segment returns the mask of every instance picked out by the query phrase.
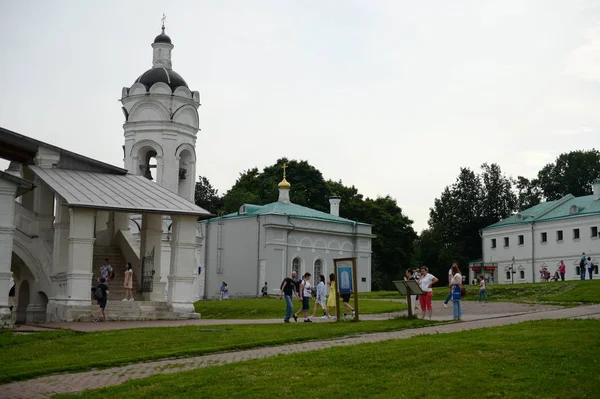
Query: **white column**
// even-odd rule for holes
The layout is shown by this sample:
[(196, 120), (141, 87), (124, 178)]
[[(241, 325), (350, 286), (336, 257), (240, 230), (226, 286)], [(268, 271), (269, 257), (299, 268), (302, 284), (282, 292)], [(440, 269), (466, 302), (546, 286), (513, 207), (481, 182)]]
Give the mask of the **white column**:
[[(148, 293), (144, 293), (144, 299), (149, 301), (164, 302), (164, 292), (166, 283), (161, 282), (161, 260), (162, 238), (162, 215), (158, 214), (142, 214), (142, 229), (140, 235), (141, 239), (140, 248), (140, 262), (142, 262), (144, 257), (150, 255), (154, 249), (153, 268), (155, 272), (153, 278), (153, 291)], [(146, 272), (151, 271), (146, 269)], [(140, 284), (142, 280), (140, 277)]]
[(14, 223), (14, 211), (15, 195), (17, 187), (14, 183), (0, 179), (0, 328), (8, 328), (12, 327), (12, 315), (9, 308), (8, 299), (11, 274), (11, 265), (13, 242), (13, 237), (15, 228)]
[(69, 210), (70, 215), (68, 265), (66, 277), (67, 277), (67, 294), (70, 306), (90, 306), (93, 266), (94, 226), (94, 220), (96, 211), (92, 209), (76, 208)]
[(57, 211), (54, 226), (53, 261), (51, 275), (53, 289), (50, 297), (65, 297), (67, 292), (64, 290), (65, 276), (67, 271), (68, 261), (69, 242), (68, 240), (69, 236), (70, 216), (68, 207), (64, 199), (56, 195)]
[(34, 183), (35, 185), (33, 210), (36, 215), (36, 218), (38, 226), (38, 234), (43, 240), (52, 241), (54, 214), (54, 193), (41, 179), (36, 176)]
[(172, 311), (180, 313), (194, 313), (193, 299), (194, 297), (193, 286), (194, 278), (194, 270), (197, 266), (195, 257), (196, 245), (195, 234), (196, 236), (196, 225), (197, 217), (186, 215), (172, 215), (171, 242), (171, 252), (170, 273), (168, 277), (168, 302)]

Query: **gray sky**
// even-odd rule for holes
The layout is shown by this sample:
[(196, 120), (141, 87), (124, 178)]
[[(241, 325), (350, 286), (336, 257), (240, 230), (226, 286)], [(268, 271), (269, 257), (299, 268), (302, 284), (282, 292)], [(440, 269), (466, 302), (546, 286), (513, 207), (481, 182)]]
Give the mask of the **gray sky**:
[(0, 0), (0, 126), (122, 167), (123, 119), (119, 101), (121, 90), (151, 66), (153, 38), (159, 33), (161, 13), (167, 13), (167, 32), (173, 40), (173, 67), (201, 97), (197, 174), (206, 176), (221, 194), (231, 187), (242, 170), (270, 165), (281, 157), (307, 160), (329, 178), (357, 187), (365, 196), (392, 195), (419, 231), (427, 226), (428, 211), (445, 186), (453, 183), (462, 165), (478, 170), (482, 162), (497, 162), (508, 175), (531, 177), (562, 152), (594, 147), (600, 123), (600, 1), (568, 0), (346, 1), (221, 0), (207, 1), (32, 1)]

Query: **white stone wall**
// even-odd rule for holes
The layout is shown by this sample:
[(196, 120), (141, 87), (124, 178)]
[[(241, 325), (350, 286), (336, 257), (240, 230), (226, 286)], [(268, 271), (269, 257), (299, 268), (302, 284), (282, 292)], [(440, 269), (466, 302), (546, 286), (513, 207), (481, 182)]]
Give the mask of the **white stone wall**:
[[(291, 273), (294, 258), (300, 259), (300, 275), (310, 271), (314, 282), (314, 265), (318, 258), (323, 262), (323, 273), (326, 277), (334, 271), (333, 259), (357, 256), (357, 278), (359, 292), (369, 292), (371, 287), (371, 239), (362, 237), (353, 238), (353, 225), (293, 218), (277, 215), (260, 216), (260, 227), (256, 218), (224, 219), (221, 226), (222, 267), (218, 274), (217, 256), (218, 234), (219, 225), (217, 220), (202, 223), (207, 229), (203, 247), (200, 252), (205, 261), (203, 268), (206, 297), (211, 298), (216, 296), (223, 280), (228, 283), (230, 296), (256, 296), (266, 280), (270, 293), (279, 287), (283, 278)], [(361, 226), (359, 232), (370, 235), (370, 226)]]

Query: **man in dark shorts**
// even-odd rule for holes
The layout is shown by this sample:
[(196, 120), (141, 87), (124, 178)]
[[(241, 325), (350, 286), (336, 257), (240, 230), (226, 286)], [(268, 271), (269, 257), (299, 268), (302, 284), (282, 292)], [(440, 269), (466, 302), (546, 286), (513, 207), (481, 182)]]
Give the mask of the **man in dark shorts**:
[(293, 271), (291, 277), (286, 277), (282, 282), (280, 289), (281, 293), (279, 299), (285, 298), (286, 304), (286, 312), (284, 320), (285, 323), (289, 323), (292, 314), (293, 308), (292, 296), (296, 296), (297, 294), (295, 278), (297, 274)]
[[(106, 323), (107, 319), (105, 310), (107, 302), (107, 296), (109, 293), (108, 287), (106, 284), (106, 279), (103, 277), (99, 279), (99, 284), (94, 288), (92, 289), (95, 295), (99, 288), (102, 294), (100, 298), (96, 298), (100, 309), (100, 313)], [(93, 318), (94, 323), (99, 321), (99, 317), (97, 318)]]
[[(341, 295), (343, 302), (345, 311), (346, 310), (350, 310), (352, 315), (353, 318), (355, 314), (355, 311), (349, 303), (350, 298), (351, 294), (347, 293), (348, 294), (342, 293)], [(348, 313), (344, 313), (344, 317), (346, 317)]]

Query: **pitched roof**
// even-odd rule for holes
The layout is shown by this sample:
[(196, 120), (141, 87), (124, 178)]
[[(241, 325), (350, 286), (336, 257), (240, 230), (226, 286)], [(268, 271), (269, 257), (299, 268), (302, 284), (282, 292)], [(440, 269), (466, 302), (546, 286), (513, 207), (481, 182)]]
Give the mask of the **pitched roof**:
[(291, 203), (278, 202), (275, 202), (264, 205), (245, 204), (239, 209), (245, 209), (246, 213), (234, 212), (221, 217), (223, 219), (229, 219), (253, 217), (260, 215), (282, 215), (295, 217), (299, 218), (319, 220), (338, 223), (351, 224), (359, 224), (366, 225), (366, 224), (354, 221), (299, 205)]
[(186, 200), (178, 195), (143, 177), (130, 174), (123, 175), (82, 171), (66, 169), (48, 169), (35, 166), (28, 167), (53, 190), (63, 198), (70, 207), (76, 207), (147, 213), (160, 213), (166, 215), (194, 215), (206, 217), (214, 216), (207, 211)]
[(553, 220), (586, 216), (596, 214), (600, 215), (600, 200), (594, 200), (594, 195), (575, 197), (570, 194), (558, 200), (544, 202), (525, 210), (484, 228), (483, 230), (521, 224), (526, 225), (534, 222), (549, 221)]

